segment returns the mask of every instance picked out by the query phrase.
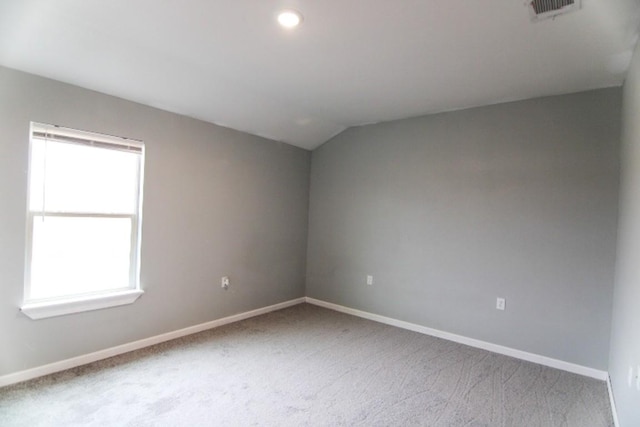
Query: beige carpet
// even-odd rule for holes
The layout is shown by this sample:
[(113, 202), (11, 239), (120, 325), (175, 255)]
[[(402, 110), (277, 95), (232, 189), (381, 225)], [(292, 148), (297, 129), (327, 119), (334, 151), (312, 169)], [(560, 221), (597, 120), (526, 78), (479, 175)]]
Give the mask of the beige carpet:
[(304, 304), (25, 383), (0, 389), (0, 425), (5, 426), (208, 426), (327, 426), (350, 425), (375, 426), (613, 426), (605, 383), (591, 379)]

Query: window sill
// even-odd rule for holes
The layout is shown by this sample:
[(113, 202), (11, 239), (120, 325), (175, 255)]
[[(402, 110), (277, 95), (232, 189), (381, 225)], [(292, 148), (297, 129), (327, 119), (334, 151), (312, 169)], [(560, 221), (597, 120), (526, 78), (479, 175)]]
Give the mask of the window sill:
[(21, 311), (27, 316), (34, 320), (100, 309), (130, 304), (137, 300), (145, 291), (135, 289), (94, 295), (88, 296), (76, 297), (60, 300), (31, 303), (26, 303), (21, 307)]

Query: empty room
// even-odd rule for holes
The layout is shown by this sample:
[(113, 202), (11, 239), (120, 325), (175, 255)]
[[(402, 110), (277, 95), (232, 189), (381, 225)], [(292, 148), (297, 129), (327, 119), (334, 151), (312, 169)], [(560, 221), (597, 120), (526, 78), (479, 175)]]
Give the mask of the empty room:
[(184, 0), (0, 0), (0, 426), (342, 426), (640, 426), (640, 226), (640, 2), (636, 0), (341, 0)]

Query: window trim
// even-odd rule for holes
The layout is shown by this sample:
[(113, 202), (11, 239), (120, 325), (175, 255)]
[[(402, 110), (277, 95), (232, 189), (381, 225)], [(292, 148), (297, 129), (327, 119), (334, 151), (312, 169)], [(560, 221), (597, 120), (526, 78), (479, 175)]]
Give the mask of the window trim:
[(112, 291), (69, 297), (53, 300), (44, 300), (37, 302), (28, 302), (22, 305), (20, 309), (22, 313), (34, 320), (100, 309), (130, 304), (136, 301), (144, 292), (142, 289), (125, 289), (127, 290)]
[[(140, 278), (140, 258), (142, 234), (142, 216), (145, 146), (142, 141), (51, 125), (30, 122), (28, 180), (31, 176), (31, 156), (33, 140), (47, 138), (52, 141), (90, 146), (107, 149), (129, 151), (139, 154), (136, 188), (137, 201), (136, 212), (132, 214), (116, 214), (89, 212), (32, 211), (29, 206), (31, 182), (28, 182), (27, 192), (25, 266), (23, 293), (23, 303), (19, 310), (32, 319), (39, 319), (129, 304), (137, 300), (145, 292), (141, 289)], [(68, 295), (44, 299), (30, 298), (30, 284), (34, 223), (35, 216), (44, 216), (99, 218), (131, 218), (130, 267), (129, 287), (123, 288), (116, 288), (98, 292)]]

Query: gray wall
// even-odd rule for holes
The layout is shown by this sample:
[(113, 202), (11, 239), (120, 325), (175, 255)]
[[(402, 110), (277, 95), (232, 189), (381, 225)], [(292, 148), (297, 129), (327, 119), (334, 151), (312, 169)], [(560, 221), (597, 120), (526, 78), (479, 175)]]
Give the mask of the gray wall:
[[(305, 265), (308, 261), (306, 295), (599, 369), (606, 369), (616, 234), (620, 89), (610, 89), (492, 106), (350, 129), (313, 152), (308, 258), (306, 252), (310, 152), (50, 80), (0, 67), (0, 349), (0, 376), (305, 295)], [(20, 314), (24, 260), (28, 127), (30, 120), (142, 139), (147, 143), (142, 261), (142, 281), (146, 294), (133, 305), (34, 321)], [(638, 362), (637, 332), (640, 321), (629, 302), (638, 299), (640, 272), (632, 256), (640, 251), (640, 198), (631, 182), (640, 179), (640, 130), (631, 118), (640, 112), (639, 60), (637, 55), (625, 89), (626, 138), (619, 267), (610, 369), (622, 418), (632, 419), (634, 392), (625, 385), (628, 366)], [(225, 293), (218, 285), (221, 275), (231, 275), (232, 287)], [(507, 297), (507, 311), (494, 310), (496, 296)], [(374, 286), (365, 285), (365, 274), (374, 274)]]
[(636, 384), (640, 375), (640, 187), (640, 48), (637, 48), (624, 86), (623, 105), (622, 174), (620, 196), (620, 219), (618, 245), (618, 254), (613, 312), (609, 371), (621, 426), (640, 426), (640, 390)]
[[(304, 296), (310, 155), (307, 151), (68, 85), (0, 67), (0, 375), (22, 370), (295, 298)], [(132, 305), (35, 321), (17, 311), (22, 300), (24, 259), (28, 141), (30, 120), (140, 139), (146, 142), (146, 158), (141, 279), (146, 293)], [(231, 288), (226, 292), (220, 290), (221, 275), (231, 276)]]
[[(598, 369), (607, 370), (617, 225), (621, 89), (614, 88), (471, 109), (349, 129), (313, 152), (307, 269), (307, 296)], [(501, 312), (494, 308), (498, 295), (507, 299), (507, 311)], [(374, 286), (365, 285), (366, 274), (374, 275)]]

